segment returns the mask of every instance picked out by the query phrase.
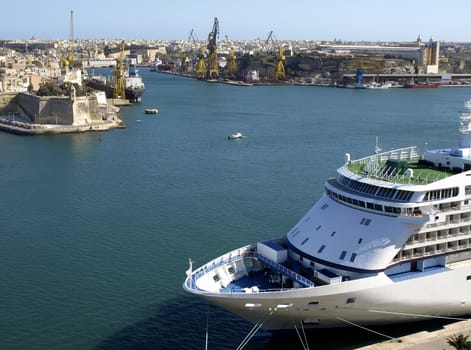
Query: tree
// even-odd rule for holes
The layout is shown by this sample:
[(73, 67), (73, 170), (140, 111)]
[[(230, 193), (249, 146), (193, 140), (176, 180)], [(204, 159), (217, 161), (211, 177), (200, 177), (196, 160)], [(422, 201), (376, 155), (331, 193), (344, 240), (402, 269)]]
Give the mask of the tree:
[(467, 340), (469, 336), (465, 336), (462, 334), (457, 335), (455, 334), (447, 338), (447, 343), (455, 348), (455, 349), (460, 350), (471, 350), (471, 342)]

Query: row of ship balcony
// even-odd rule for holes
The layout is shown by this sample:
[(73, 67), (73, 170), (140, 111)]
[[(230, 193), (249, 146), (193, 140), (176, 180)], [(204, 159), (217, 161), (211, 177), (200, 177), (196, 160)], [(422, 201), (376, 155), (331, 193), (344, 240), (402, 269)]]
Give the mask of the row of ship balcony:
[(446, 254), (453, 252), (462, 251), (471, 248), (471, 238), (468, 237), (463, 239), (446, 241), (447, 242), (439, 242), (419, 247), (409, 248), (407, 246), (398, 253), (393, 260), (393, 262), (396, 262), (429, 256), (439, 255)]
[(471, 238), (471, 225), (468, 226), (446, 230), (442, 230), (438, 231), (420, 233), (412, 235), (405, 244), (405, 248), (418, 248), (426, 246), (430, 244), (430, 242), (441, 243), (446, 243), (456, 241), (458, 236), (461, 239), (466, 239)]

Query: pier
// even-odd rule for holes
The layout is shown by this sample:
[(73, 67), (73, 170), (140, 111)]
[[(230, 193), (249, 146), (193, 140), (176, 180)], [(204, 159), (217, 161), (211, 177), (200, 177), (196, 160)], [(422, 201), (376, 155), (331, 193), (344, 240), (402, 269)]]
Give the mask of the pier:
[(460, 335), (471, 337), (471, 320), (467, 320), (449, 324), (445, 326), (441, 329), (433, 332), (424, 331), (387, 341), (359, 348), (356, 350), (421, 350), (425, 349), (430, 350), (447, 350), (456, 349), (447, 343), (447, 338)]

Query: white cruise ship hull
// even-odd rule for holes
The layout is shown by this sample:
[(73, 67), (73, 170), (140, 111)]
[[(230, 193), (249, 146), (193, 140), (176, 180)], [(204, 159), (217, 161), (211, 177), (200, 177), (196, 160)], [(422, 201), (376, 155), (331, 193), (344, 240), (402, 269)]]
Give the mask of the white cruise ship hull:
[(350, 326), (354, 324), (367, 325), (378, 325), (418, 321), (439, 317), (458, 317), (471, 313), (471, 265), (436, 273), (414, 272), (417, 276), (407, 276), (407, 279), (395, 281), (383, 274), (372, 277), (329, 285), (282, 291), (247, 294), (233, 293), (200, 293), (192, 291), (208, 301), (229, 311), (252, 323), (263, 322), (262, 328), (266, 330), (292, 330), (295, 324), (301, 324), (306, 328), (329, 328)]

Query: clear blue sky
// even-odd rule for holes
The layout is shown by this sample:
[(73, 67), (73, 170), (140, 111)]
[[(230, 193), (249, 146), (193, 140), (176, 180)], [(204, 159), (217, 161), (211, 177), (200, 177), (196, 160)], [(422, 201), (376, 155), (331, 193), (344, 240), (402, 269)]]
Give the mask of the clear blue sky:
[(143, 0), (139, 1), (127, 0), (27, 0), (23, 1), (3, 1), (0, 7), (1, 14), (0, 39), (28, 39), (33, 36), (43, 39), (69, 39), (70, 10), (74, 10), (74, 37), (78, 39), (120, 38), (125, 39), (186, 39), (193, 28), (199, 39), (205, 40), (213, 25), (214, 17), (218, 17), (222, 39), (227, 35), (231, 40), (266, 38), (272, 29), (277, 39), (331, 40), (336, 39), (359, 41), (413, 41), (420, 34), (424, 40), (432, 39), (442, 41), (471, 42), (470, 18), (471, 14), (471, 0), (290, 0), (231, 0), (212, 1), (208, 0), (164, 0)]

